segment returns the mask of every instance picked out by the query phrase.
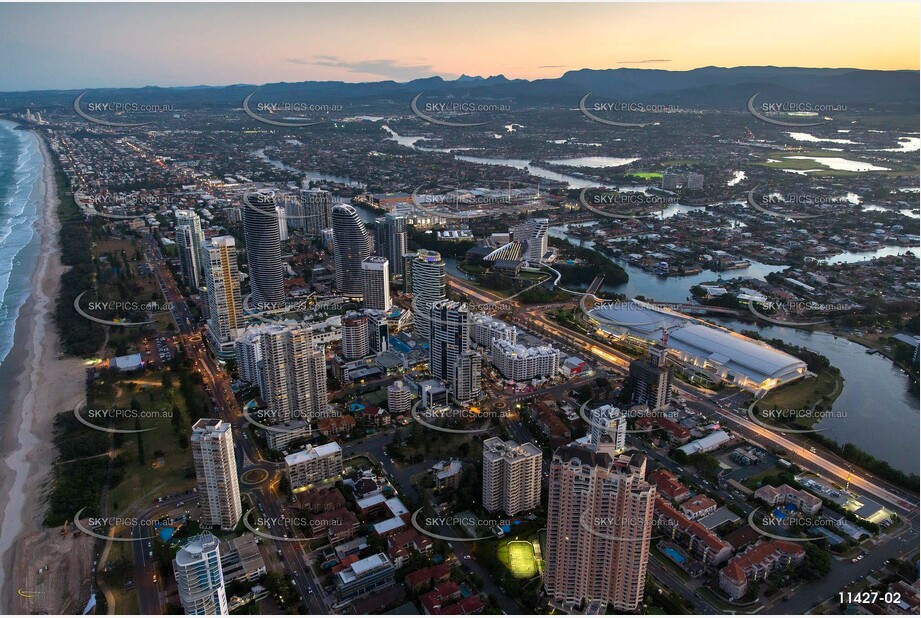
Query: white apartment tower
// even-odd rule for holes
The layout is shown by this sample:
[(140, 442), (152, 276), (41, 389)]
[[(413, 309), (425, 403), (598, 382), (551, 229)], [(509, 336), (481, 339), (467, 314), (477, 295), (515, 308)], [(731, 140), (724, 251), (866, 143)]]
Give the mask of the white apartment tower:
[(608, 452), (612, 454), (622, 452), (625, 447), (627, 424), (626, 414), (623, 410), (610, 404), (606, 404), (591, 411), (589, 417), (592, 422), (590, 428), (591, 444), (596, 450)]
[(388, 412), (393, 416), (408, 414), (411, 410), (412, 404), (412, 390), (401, 380), (397, 380), (387, 387), (387, 400)]
[(176, 220), (176, 240), (182, 275), (187, 285), (193, 290), (197, 290), (201, 285), (204, 268), (202, 252), (205, 241), (199, 216), (192, 210), (177, 210), (175, 214)]
[(365, 308), (388, 312), (392, 306), (389, 285), (389, 261), (386, 257), (370, 256), (361, 262), (363, 282), (363, 300)]
[(343, 357), (348, 360), (354, 360), (367, 357), (370, 353), (369, 319), (367, 315), (357, 312), (350, 312), (344, 315), (341, 322), (342, 334), (342, 340), (341, 344)]
[(517, 330), (515, 326), (506, 323), (485, 313), (475, 313), (471, 315), (470, 332), (471, 339), (479, 345), (492, 351), (495, 340), (502, 340), (507, 341), (513, 345), (517, 343)]
[(232, 429), (231, 425), (218, 419), (203, 418), (195, 422), (192, 428), (191, 444), (199, 498), (201, 505), (201, 525), (231, 530), (236, 526), (242, 515), (242, 508), (238, 480)]
[(291, 320), (280, 324), (269, 325), (259, 332), (259, 360), (258, 369), (260, 376), (256, 383), (262, 387), (261, 395), (271, 413), (271, 419), (282, 422), (294, 419), (308, 421), (325, 416), (328, 407), (326, 379), (325, 348), (314, 343), (312, 332), (309, 326)]
[(190, 538), (178, 551), (173, 561), (173, 570), (183, 611), (187, 615), (228, 615), (229, 611), (221, 565), (219, 541), (213, 534), (206, 532)]
[(530, 442), (520, 445), (513, 441), (504, 441), (496, 436), (483, 441), (483, 461), (482, 504), (490, 512), (504, 512), (509, 517), (538, 507), (540, 502), (542, 455), (540, 449)]
[(176, 228), (175, 238), (180, 265), (181, 274), (186, 284), (193, 292), (198, 290), (201, 285), (201, 279), (200, 274), (201, 270), (200, 265), (202, 258), (201, 253), (196, 251), (193, 229), (187, 225), (178, 225)]
[(289, 216), (289, 225), (293, 228), (301, 230), (310, 236), (319, 236), (321, 231), (332, 227), (332, 217), (333, 197), (329, 191), (317, 189), (305, 189), (300, 191), (298, 204), (294, 207), (293, 211)]
[(411, 262), (411, 288), (413, 295), (412, 307), (413, 315), (413, 331), (416, 337), (422, 339), (428, 339), (430, 335), (429, 320), (429, 313), (433, 304), (446, 298), (446, 266), (439, 253), (434, 251), (419, 250)]
[(243, 224), (252, 303), (260, 312), (283, 305), (285, 301), (284, 276), (284, 268), (281, 255), (281, 234), (275, 194), (270, 192), (250, 193), (244, 197)]
[(372, 254), (372, 239), (368, 236), (365, 226), (354, 207), (344, 204), (337, 204), (332, 209), (332, 224), (334, 243), (335, 281), (338, 292), (344, 296), (356, 298), (363, 295), (363, 283), (362, 262)]
[(290, 454), (285, 459), (287, 475), (292, 491), (296, 491), (304, 487), (334, 478), (342, 474), (342, 450), (338, 443), (331, 442), (317, 447), (309, 445), (302, 451)]
[(474, 351), (467, 350), (458, 355), (454, 368), (452, 379), (452, 394), (457, 402), (464, 403), (477, 400), (481, 394), (482, 364), (482, 357)]
[(534, 379), (550, 377), (559, 371), (560, 351), (549, 345), (530, 347), (518, 344), (513, 344), (504, 339), (493, 339), (493, 365), (508, 379), (516, 381), (526, 381)]

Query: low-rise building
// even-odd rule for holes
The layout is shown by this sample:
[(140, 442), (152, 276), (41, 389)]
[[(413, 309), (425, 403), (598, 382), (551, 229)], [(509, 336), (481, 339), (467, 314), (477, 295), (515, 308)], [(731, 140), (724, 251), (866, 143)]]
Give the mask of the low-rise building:
[(356, 423), (355, 418), (351, 415), (347, 414), (341, 416), (322, 418), (318, 420), (318, 429), (320, 433), (328, 437), (333, 437), (341, 435), (349, 435), (354, 428)]
[(419, 600), (426, 615), (438, 615), (444, 607), (453, 603), (461, 598), (461, 591), (459, 585), (452, 581), (447, 581), (435, 586), (433, 590), (420, 596)]
[(379, 553), (355, 562), (346, 568), (338, 572), (335, 577), (335, 584), (339, 601), (347, 601), (362, 597), (389, 586), (395, 583), (394, 575), (395, 569), (393, 564), (385, 553)]
[(296, 491), (302, 488), (340, 476), (342, 472), (342, 450), (338, 443), (332, 442), (316, 447), (308, 445), (304, 450), (284, 457), (289, 482), (292, 491)]
[(447, 563), (443, 563), (415, 571), (408, 574), (405, 579), (405, 583), (412, 591), (417, 592), (427, 589), (449, 579), (451, 574), (451, 565)]
[(219, 550), (222, 573), (225, 583), (241, 580), (256, 581), (267, 572), (266, 565), (257, 545), (255, 535), (247, 532), (238, 537), (225, 540), (220, 542)]
[(665, 497), (672, 502), (682, 502), (690, 498), (690, 492), (688, 488), (679, 481), (676, 475), (666, 468), (660, 468), (650, 474), (649, 480), (657, 485), (657, 494)]
[(388, 554), (397, 569), (401, 568), (406, 561), (410, 558), (412, 552), (416, 552), (426, 556), (432, 553), (433, 545), (432, 540), (421, 534), (416, 529), (411, 529), (395, 534), (387, 539)]
[(720, 587), (733, 599), (740, 599), (747, 591), (749, 582), (764, 579), (772, 573), (788, 566), (801, 563), (805, 556), (805, 550), (801, 544), (789, 541), (771, 540), (756, 543), (734, 558), (719, 572)]
[(702, 438), (692, 441), (678, 449), (690, 456), (699, 453), (706, 453), (717, 449), (731, 441), (731, 437), (725, 430), (718, 430)]
[(311, 427), (310, 422), (302, 419), (294, 419), (273, 425), (268, 429), (264, 429), (263, 432), (268, 447), (273, 450), (282, 451), (292, 443), (299, 440), (310, 438), (311, 434)]
[(796, 489), (786, 484), (775, 487), (768, 485), (763, 485), (755, 491), (754, 496), (771, 506), (791, 504), (801, 512), (807, 514), (812, 515), (818, 512), (822, 507), (822, 500), (808, 492)]
[(718, 507), (717, 503), (712, 499), (704, 495), (698, 495), (688, 500), (680, 505), (680, 511), (692, 520), (697, 521), (715, 512)]
[(456, 460), (444, 461), (435, 464), (431, 469), (433, 474), (436, 486), (436, 490), (439, 492), (453, 491), (457, 490), (460, 484), (462, 474), (463, 466), (461, 462)]
[(686, 547), (692, 555), (696, 556), (703, 562), (712, 566), (718, 565), (728, 560), (733, 555), (731, 546), (714, 533), (699, 523), (691, 520), (662, 499), (657, 497), (655, 503), (656, 525), (659, 530), (673, 541)]

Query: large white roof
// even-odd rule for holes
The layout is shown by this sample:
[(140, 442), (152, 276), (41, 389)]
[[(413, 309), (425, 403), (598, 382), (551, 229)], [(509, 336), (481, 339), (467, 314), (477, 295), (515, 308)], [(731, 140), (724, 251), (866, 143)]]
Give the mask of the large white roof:
[(590, 316), (597, 321), (604, 330), (618, 334), (626, 333), (649, 340), (657, 340), (661, 338), (663, 328), (669, 331), (668, 347), (672, 348), (712, 362), (760, 383), (766, 379), (781, 379), (791, 374), (805, 369), (806, 365), (802, 360), (763, 343), (722, 328), (670, 312), (644, 306), (635, 302), (630, 304), (602, 305), (590, 311)]

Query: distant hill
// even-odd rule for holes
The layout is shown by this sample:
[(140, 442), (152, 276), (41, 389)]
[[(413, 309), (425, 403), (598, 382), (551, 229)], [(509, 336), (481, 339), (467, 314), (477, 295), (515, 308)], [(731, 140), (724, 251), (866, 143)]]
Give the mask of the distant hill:
[[(769, 67), (707, 67), (686, 71), (675, 71), (623, 68), (598, 70), (586, 69), (570, 71), (558, 78), (533, 80), (509, 79), (501, 75), (486, 78), (464, 75), (453, 81), (434, 76), (402, 83), (391, 81), (348, 83), (335, 81), (283, 82), (259, 86), (243, 84), (225, 86), (153, 87), (118, 89), (90, 89), (86, 100), (104, 101), (116, 98), (121, 101), (170, 103), (182, 106), (210, 105), (239, 106), (245, 97), (258, 89), (258, 100), (271, 101), (283, 100), (348, 105), (390, 101), (397, 103), (407, 102), (419, 92), (457, 99), (489, 99), (514, 101), (521, 105), (572, 105), (589, 91), (596, 97), (611, 100), (714, 108), (737, 109), (757, 92), (761, 92), (760, 101), (797, 101), (821, 104), (917, 110), (919, 103), (919, 72), (848, 69), (821, 69)], [(0, 106), (70, 105), (82, 89), (0, 93)]]

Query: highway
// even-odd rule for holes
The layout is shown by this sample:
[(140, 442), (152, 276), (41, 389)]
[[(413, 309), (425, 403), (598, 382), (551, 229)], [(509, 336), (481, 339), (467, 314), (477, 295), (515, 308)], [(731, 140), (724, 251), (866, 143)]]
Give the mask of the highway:
[[(786, 435), (755, 423), (748, 418), (727, 407), (723, 397), (715, 401), (706, 394), (684, 383), (676, 382), (676, 387), (688, 403), (703, 413), (719, 417), (722, 425), (749, 441), (766, 449), (781, 449), (789, 453), (796, 464), (877, 498), (901, 513), (908, 524), (907, 529), (895, 536), (883, 534), (867, 558), (855, 564), (839, 559), (833, 559), (830, 574), (820, 581), (809, 584), (809, 592), (802, 591), (773, 606), (772, 611), (779, 614), (803, 614), (824, 600), (835, 597), (840, 590), (853, 589), (853, 583), (865, 577), (891, 559), (910, 555), (918, 549), (918, 500), (907, 492), (852, 465), (817, 445), (815, 454), (810, 451), (803, 438)], [(540, 307), (531, 306), (516, 314), (516, 322), (523, 327), (539, 331), (555, 340), (575, 347), (601, 363), (621, 373), (629, 364), (631, 357), (593, 338), (548, 320)], [(654, 560), (650, 560), (649, 569), (651, 574), (670, 589), (683, 591), (683, 595), (700, 613), (719, 613)], [(498, 302), (502, 297), (489, 291), (471, 287), (466, 281), (449, 277), (451, 286), (471, 297), (484, 302)], [(677, 471), (676, 463), (630, 440), (658, 463)], [(750, 511), (751, 507), (728, 494), (721, 497)], [(723, 491), (714, 487), (716, 493)]]
[[(819, 450), (815, 454), (803, 445), (802, 438), (794, 438), (762, 426), (711, 400), (700, 391), (684, 383), (676, 381), (674, 385), (687, 400), (696, 402), (715, 415), (719, 416), (726, 425), (744, 437), (766, 447), (784, 450), (797, 456), (797, 465), (836, 480), (842, 485), (847, 484), (883, 501), (905, 513), (916, 513), (918, 509), (917, 501), (912, 502), (904, 491), (860, 469), (856, 469), (850, 464), (834, 454)], [(530, 307), (525, 310), (526, 317), (518, 317), (524, 324), (556, 339), (575, 346), (606, 364), (622, 368), (629, 366), (631, 357), (586, 335), (549, 321), (544, 314)], [(495, 302), (502, 299), (499, 295), (477, 288), (457, 278), (450, 278), (451, 285), (469, 296), (488, 302)]]

